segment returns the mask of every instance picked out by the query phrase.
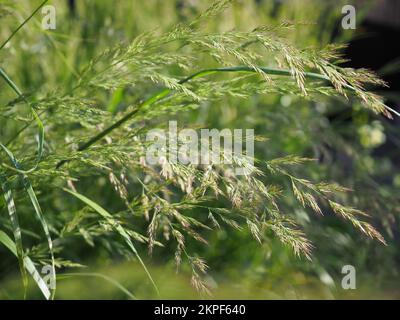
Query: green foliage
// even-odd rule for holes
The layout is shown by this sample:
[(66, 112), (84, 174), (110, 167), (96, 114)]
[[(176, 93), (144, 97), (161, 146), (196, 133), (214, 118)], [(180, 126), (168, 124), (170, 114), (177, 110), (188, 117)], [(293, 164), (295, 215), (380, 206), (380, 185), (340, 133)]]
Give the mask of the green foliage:
[[(232, 174), (232, 166), (215, 164), (209, 166), (174, 164), (166, 161), (159, 166), (148, 165), (145, 160), (146, 143), (143, 138), (152, 128), (162, 128), (169, 119), (179, 119), (198, 128), (213, 125), (212, 121), (201, 121), (201, 109), (210, 110), (210, 118), (230, 101), (235, 103), (230, 112), (246, 112), (246, 101), (287, 95), (298, 101), (347, 101), (364, 106), (366, 111), (391, 117), (392, 110), (385, 105), (382, 98), (364, 88), (385, 85), (377, 76), (366, 70), (340, 68), (342, 46), (329, 45), (323, 48), (302, 47), (284, 38), (284, 34), (301, 30), (304, 26), (288, 22), (252, 28), (248, 30), (211, 28), (212, 24), (235, 1), (217, 1), (201, 14), (168, 27), (141, 33), (129, 33), (129, 28), (115, 30), (101, 18), (86, 25), (75, 20), (68, 22), (68, 14), (58, 2), (60, 33), (44, 31), (33, 27), (17, 28), (0, 48), (2, 67), (0, 72), (3, 82), (1, 99), (1, 176), (5, 203), (1, 207), (2, 212), (8, 210), (10, 219), (2, 219), (1, 229), (13, 232), (14, 242), (1, 230), (0, 241), (18, 257), (26, 288), (26, 268), (32, 276), (36, 269), (32, 262), (51, 265), (60, 271), (87, 262), (84, 251), (89, 247), (93, 258), (122, 256), (128, 259), (136, 258), (144, 268), (152, 284), (157, 288), (138, 252), (143, 245), (169, 259), (174, 258), (178, 267), (184, 264), (190, 271), (193, 286), (203, 294), (210, 295), (210, 287), (206, 280), (208, 266), (198, 252), (211, 243), (208, 239), (226, 229), (234, 233), (247, 233), (262, 247), (276, 237), (297, 255), (312, 259), (313, 244), (301, 227), (302, 222), (294, 212), (300, 208), (309, 208), (318, 215), (334, 213), (370, 238), (386, 243), (383, 236), (365, 220), (368, 214), (340, 202), (349, 190), (336, 183), (313, 182), (296, 174), (296, 170), (308, 176), (307, 167), (312, 159), (294, 156), (277, 156), (288, 152), (276, 146), (286, 137), (275, 134), (273, 141), (257, 143), (275, 150), (267, 156), (260, 152), (254, 166), (245, 156), (232, 159), (234, 163), (244, 166), (251, 173), (240, 177)], [(279, 123), (292, 129), (290, 113), (275, 103), (275, 108), (260, 117), (260, 121)], [(106, 1), (99, 1), (98, 7), (94, 2), (78, 7), (88, 14), (93, 7), (104, 15), (109, 7)], [(322, 116), (307, 105), (304, 127)], [(29, 47), (39, 46), (42, 57), (34, 57), (16, 38), (29, 42)], [(31, 222), (32, 210), (36, 214), (41, 228)], [(113, 39), (105, 34), (107, 29), (121, 35)], [(261, 101), (256, 108), (268, 108), (267, 103)], [(29, 16), (19, 26), (24, 26), (33, 15)], [(40, 278), (34, 277), (43, 292)], [(97, 31), (93, 29), (96, 23), (101, 24)], [(45, 242), (40, 235), (42, 231), (46, 237)], [(22, 92), (15, 83), (21, 83)], [(14, 30), (10, 24), (6, 31)]]

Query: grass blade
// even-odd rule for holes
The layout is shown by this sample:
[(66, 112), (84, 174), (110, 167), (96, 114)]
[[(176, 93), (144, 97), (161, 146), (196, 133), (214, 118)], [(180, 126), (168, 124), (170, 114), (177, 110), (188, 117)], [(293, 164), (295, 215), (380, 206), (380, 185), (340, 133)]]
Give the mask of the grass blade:
[(44, 0), (32, 13), (29, 17), (24, 20), (12, 33), (2, 44), (0, 47), (0, 50), (4, 48), (7, 44), (18, 32), (27, 22), (29, 22), (34, 15), (48, 2), (48, 0)]
[(56, 279), (55, 262), (54, 255), (53, 244), (49, 229), (46, 221), (43, 214), (39, 203), (35, 193), (31, 184), (27, 176), (24, 176), (24, 185), (27, 192), (34, 207), (36, 214), (36, 215), (40, 222), (44, 231), (45, 235), (47, 239), (49, 249), (52, 263), (52, 283), (54, 284), (54, 288), (52, 288), (52, 298), (54, 298), (56, 290)]
[(45, 133), (43, 124), (34, 108), (31, 105), (24, 97), (21, 91), (18, 87), (11, 79), (7, 74), (1, 67), (0, 70), (0, 75), (6, 82), (14, 91), (14, 92), (26, 102), (30, 108), (31, 112), (39, 130), (38, 141), (38, 145), (37, 149), (38, 149), (36, 162), (32, 169), (27, 170), (17, 169), (16, 169), (18, 172), (23, 173), (29, 173), (35, 170), (36, 170), (37, 167), (41, 159), (43, 154), (44, 138)]
[[(46, 283), (37, 270), (34, 264), (31, 259), (27, 256), (26, 255), (23, 259), (23, 263), (24, 267), (27, 271), (32, 277), (41, 291), (45, 298), (48, 300), (50, 299), (51, 295), (50, 291)], [(4, 232), (0, 230), (0, 243), (1, 243), (7, 248), (16, 256), (18, 256), (17, 249), (16, 245), (8, 235)]]
[(137, 300), (137, 299), (130, 291), (117, 281), (114, 279), (100, 273), (64, 273), (56, 278), (60, 279), (58, 280), (74, 277), (91, 277), (100, 278), (110, 283), (119, 289), (126, 294), (129, 298), (133, 300)]
[[(22, 173), (21, 174), (20, 165), (17, 160), (9, 149), (0, 143), (0, 147), (3, 149), (10, 159), (15, 168), (19, 173), (21, 179), (22, 179), (24, 187), (28, 195), (33, 206), (37, 217), (41, 224), (47, 239), (49, 249), (52, 263), (52, 283), (56, 286), (56, 278), (55, 263), (53, 245), (52, 240), (48, 226), (43, 214), (39, 203), (35, 193), (29, 179), (26, 174)], [(52, 297), (53, 299), (56, 291), (56, 287), (55, 286), (52, 291)]]
[(111, 97), (110, 101), (107, 107), (107, 109), (110, 113), (115, 114), (117, 113), (117, 109), (119, 105), (122, 101), (124, 96), (124, 87), (122, 87), (117, 89), (116, 89), (112, 96)]
[(28, 283), (27, 275), (26, 271), (24, 267), (24, 253), (22, 239), (21, 230), (18, 219), (15, 203), (10, 189), (8, 186), (6, 178), (2, 175), (0, 175), (0, 181), (6, 203), (10, 218), (15, 244), (15, 248), (16, 248), (15, 252), (18, 259), (20, 269), (25, 293), (26, 294)]
[(148, 277), (156, 291), (159, 296), (159, 291), (151, 275), (132, 242), (129, 235), (119, 223), (114, 219), (112, 215), (99, 205), (88, 198), (78, 193), (68, 189), (64, 188), (63, 190), (68, 193), (72, 195), (83, 202), (94, 210), (99, 214), (112, 226), (116, 229), (116, 230), (122, 237), (126, 243), (135, 255), (144, 269)]

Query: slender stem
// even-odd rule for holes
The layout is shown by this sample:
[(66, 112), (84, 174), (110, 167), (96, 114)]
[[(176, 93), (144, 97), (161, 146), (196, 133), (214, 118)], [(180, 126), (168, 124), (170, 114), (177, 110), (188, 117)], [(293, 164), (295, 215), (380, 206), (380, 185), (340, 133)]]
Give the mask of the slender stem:
[(137, 298), (125, 287), (117, 281), (112, 278), (107, 276), (100, 273), (64, 273), (56, 277), (58, 280), (62, 280), (66, 279), (70, 277), (94, 277), (103, 279), (107, 281), (119, 289), (123, 292), (130, 298), (133, 300), (137, 300)]
[[(28, 18), (24, 20), (4, 42), (0, 47), (0, 50), (4, 48), (6, 45), (16, 34), (26, 23), (30, 21), (33, 17), (48, 1), (49, 0), (44, 0), (32, 13)], [(27, 103), (29, 104), (25, 97), (24, 97), (22, 93), (12, 80), (11, 80), (2, 68), (0, 68), (0, 74), (4, 79), (12, 88), (17, 94), (20, 97)], [(19, 134), (29, 127), (32, 122), (30, 122), (17, 132), (17, 134), (7, 142), (5, 146), (7, 147), (11, 142), (19, 136)]]
[[(44, 142), (44, 138), (45, 132), (43, 124), (39, 117), (37, 113), (18, 87), (11, 79), (4, 70), (0, 66), (0, 75), (13, 90), (29, 107), (33, 116), (34, 121), (36, 122), (39, 129), (38, 152), (36, 163), (34, 167), (29, 170), (25, 170), (25, 173), (31, 172), (37, 168), (41, 159), (43, 151)], [(26, 124), (22, 129), (17, 132), (16, 137), (30, 125)], [(15, 168), (21, 173), (22, 173), (19, 168)], [(13, 140), (11, 140), (6, 144), (8, 144)]]
[[(24, 101), (25, 102), (29, 104), (26, 99), (23, 95), (21, 91), (18, 87), (10, 78), (4, 70), (0, 66), (0, 75), (13, 90), (18, 96), (18, 97), (23, 99)], [(7, 148), (11, 142), (23, 131), (28, 127), (29, 127), (32, 122), (31, 122), (27, 124), (24, 127), (18, 131), (15, 136), (8, 141), (5, 145)]]
[(10, 147), (9, 146), (15, 139), (19, 137), (20, 134), (28, 128), (32, 124), (34, 120), (29, 121), (31, 122), (25, 124), (22, 128), (17, 131), (14, 136), (11, 137), (5, 144), (6, 147)]
[(21, 91), (15, 83), (14, 83), (3, 69), (3, 68), (0, 67), (0, 75), (7, 83), (13, 90), (18, 96), (20, 98), (24, 99), (25, 102), (27, 102), (23, 95)]
[(8, 37), (0, 47), (0, 50), (4, 48), (6, 45), (16, 34), (32, 17), (48, 2), (48, 0), (44, 0), (35, 10), (32, 14), (19, 25), (17, 29), (14, 30), (12, 34)]
[[(132, 111), (110, 126), (79, 147), (78, 151), (84, 151), (114, 130), (118, 128), (129, 120), (141, 110), (141, 109), (154, 103), (169, 95), (174, 90), (166, 88), (157, 92), (141, 103)], [(213, 68), (201, 70), (179, 81), (178, 83), (183, 84), (194, 79), (218, 73), (227, 72), (249, 72), (253, 73), (258, 72), (256, 69), (244, 66), (239, 66), (235, 67)], [(264, 73), (269, 75), (292, 76), (291, 70), (286, 70), (273, 68), (259, 67)], [(330, 81), (328, 77), (321, 74), (308, 72), (303, 73), (306, 78), (318, 80)], [(57, 165), (57, 169), (59, 168), (70, 160), (62, 160)]]

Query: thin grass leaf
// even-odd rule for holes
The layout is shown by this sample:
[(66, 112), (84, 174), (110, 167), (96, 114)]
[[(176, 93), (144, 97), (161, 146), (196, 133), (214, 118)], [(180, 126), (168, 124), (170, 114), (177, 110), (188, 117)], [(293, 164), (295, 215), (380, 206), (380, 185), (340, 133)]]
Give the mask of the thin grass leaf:
[[(37, 270), (34, 264), (31, 259), (27, 256), (26, 255), (23, 259), (23, 263), (24, 267), (27, 271), (32, 277), (39, 288), (46, 299), (47, 300), (49, 300), (51, 296), (51, 293), (46, 283)], [(4, 232), (0, 230), (0, 242), (13, 253), (16, 257), (18, 256), (17, 249), (16, 245), (8, 235)]]
[(2, 44), (0, 47), (0, 50), (4, 48), (7, 44), (18, 32), (26, 23), (30, 21), (33, 17), (48, 1), (49, 0), (44, 0), (32, 13), (29, 17), (24, 20), (12, 33)]
[(21, 229), (20, 227), (15, 204), (10, 188), (8, 186), (6, 178), (0, 175), (0, 181), (4, 196), (7, 207), (9, 214), (14, 237), (16, 250), (15, 252), (18, 259), (20, 269), (25, 293), (26, 294), (28, 284), (28, 280), (25, 268), (24, 267), (24, 253), (22, 240)]
[[(3, 149), (10, 159), (15, 168), (19, 172), (19, 175), (22, 181), (26, 192), (27, 192), (31, 202), (34, 208), (36, 215), (42, 226), (44, 232), (47, 239), (49, 249), (52, 263), (52, 279), (54, 286), (56, 285), (56, 279), (55, 262), (54, 255), (53, 244), (49, 229), (46, 221), (44, 217), (39, 203), (35, 193), (29, 179), (26, 174), (22, 173), (21, 172), (19, 163), (10, 150), (2, 144), (0, 142), (0, 147)], [(56, 287), (54, 287), (52, 291), (52, 298), (54, 298), (56, 290)]]
[(105, 219), (110, 225), (114, 227), (116, 231), (120, 234), (134, 254), (144, 269), (148, 277), (156, 291), (159, 296), (159, 291), (151, 275), (136, 249), (133, 244), (128, 234), (122, 226), (114, 219), (112, 215), (99, 205), (83, 195), (68, 189), (63, 188), (64, 191), (72, 195), (89, 206), (93, 209)]
[(124, 293), (131, 299), (133, 300), (137, 300), (137, 298), (125, 287), (120, 283), (114, 279), (100, 273), (63, 273), (63, 274), (56, 277), (60, 280), (62, 280), (74, 277), (90, 277), (99, 278), (104, 280), (110, 283), (119, 289)]
[(108, 107), (107, 105), (107, 109), (110, 113), (114, 114), (117, 113), (117, 109), (119, 105), (122, 101), (124, 96), (124, 90), (126, 90), (122, 87), (120, 88), (118, 88), (113, 94), (111, 98)]
[(44, 138), (45, 133), (43, 124), (37, 113), (31, 104), (26, 99), (23, 95), (21, 91), (2, 68), (0, 68), (0, 75), (6, 82), (15, 92), (19, 98), (23, 99), (29, 106), (34, 119), (37, 125), (39, 130), (38, 139), (37, 156), (36, 161), (34, 165), (31, 169), (25, 170), (15, 168), (16, 171), (26, 174), (32, 172), (36, 170), (41, 160), (43, 154)]
[(54, 298), (56, 290), (56, 279), (55, 262), (53, 244), (48, 225), (45, 219), (43, 214), (39, 203), (35, 193), (31, 184), (27, 176), (24, 176), (24, 184), (25, 188), (27, 191), (31, 201), (34, 207), (37, 217), (39, 220), (41, 224), (46, 236), (51, 258), (52, 264), (52, 275), (53, 279), (54, 287), (52, 291), (52, 298)]

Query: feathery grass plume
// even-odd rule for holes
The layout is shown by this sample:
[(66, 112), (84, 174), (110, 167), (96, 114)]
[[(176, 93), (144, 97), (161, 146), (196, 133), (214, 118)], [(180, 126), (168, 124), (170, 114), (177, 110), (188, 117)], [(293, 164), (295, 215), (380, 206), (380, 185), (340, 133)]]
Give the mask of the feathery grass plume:
[[(232, 156), (231, 164), (186, 165), (165, 159), (155, 166), (146, 162), (147, 143), (144, 138), (151, 129), (162, 127), (172, 115), (184, 116), (184, 112), (201, 107), (211, 107), (225, 99), (249, 99), (260, 95), (287, 94), (314, 101), (327, 97), (356, 97), (369, 110), (389, 116), (389, 110), (380, 97), (366, 90), (367, 85), (385, 85), (375, 75), (365, 70), (343, 69), (336, 64), (341, 59), (339, 48), (330, 46), (322, 50), (296, 47), (282, 36), (294, 25), (285, 22), (277, 26), (261, 26), (248, 31), (234, 30), (215, 32), (201, 30), (201, 22), (217, 15), (233, 1), (222, 0), (217, 2), (192, 22), (175, 25), (165, 33), (147, 32), (129, 41), (121, 41), (90, 58), (85, 66), (79, 65), (77, 76), (67, 85), (24, 94), (1, 68), (0, 75), (18, 96), (1, 106), (1, 124), (17, 123), (4, 150), (13, 164), (6, 164), (2, 157), (1, 177), (9, 184), (2, 183), (14, 234), (15, 252), (23, 271), (26, 262), (19, 231), (12, 194), (21, 190), (21, 181), (45, 232), (52, 266), (71, 267), (76, 263), (58, 257), (73, 239), (78, 238), (93, 248), (102, 244), (111, 255), (117, 253), (129, 258), (133, 252), (153, 285), (158, 290), (134, 243), (146, 244), (150, 253), (172, 247), (177, 268), (184, 264), (190, 268), (193, 286), (206, 296), (211, 292), (204, 278), (208, 268), (206, 262), (190, 249), (198, 247), (192, 242), (207, 246), (211, 232), (228, 227), (237, 232), (245, 232), (262, 246), (272, 234), (297, 255), (310, 259), (313, 246), (290, 211), (283, 191), (290, 189), (298, 206), (308, 208), (320, 215), (330, 208), (363, 233), (384, 243), (383, 236), (368, 223), (359, 219), (363, 212), (337, 203), (336, 194), (350, 190), (334, 183), (314, 183), (291, 173), (287, 168), (293, 165), (304, 167), (313, 159), (291, 156), (264, 161), (249, 158), (246, 154)], [(30, 248), (32, 261), (45, 261), (41, 255), (43, 244), (39, 249)], [(237, 166), (245, 168), (248, 174), (237, 177), (232, 169)], [(80, 202), (63, 201), (62, 189)], [(21, 226), (25, 225), (27, 213), (21, 211), (18, 216)], [(27, 103), (33, 115), (25, 117), (21, 111)], [(0, 233), (0, 241), (10, 249), (9, 239)], [(39, 127), (39, 143), (34, 139)], [(223, 160), (225, 150), (216, 155)], [(31, 168), (24, 171), (17, 163)], [(76, 192), (88, 186), (82, 193)], [(110, 234), (118, 235), (114, 240)]]
[(287, 176), (291, 181), (293, 192), (298, 201), (304, 206), (308, 206), (315, 212), (322, 215), (322, 211), (314, 195), (318, 196), (322, 200), (327, 201), (330, 207), (336, 214), (349, 221), (358, 229), (371, 238), (376, 239), (386, 245), (386, 243), (383, 237), (373, 226), (366, 222), (358, 219), (358, 216), (369, 217), (366, 213), (356, 209), (344, 206), (328, 198), (329, 195), (340, 192), (346, 192), (350, 190), (335, 184), (321, 183), (315, 184), (308, 180), (295, 177), (282, 167), (286, 165), (296, 165), (304, 161), (311, 160), (294, 157), (292, 161), (287, 157), (272, 160), (267, 163), (267, 167), (271, 172), (275, 174), (279, 173)]

